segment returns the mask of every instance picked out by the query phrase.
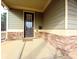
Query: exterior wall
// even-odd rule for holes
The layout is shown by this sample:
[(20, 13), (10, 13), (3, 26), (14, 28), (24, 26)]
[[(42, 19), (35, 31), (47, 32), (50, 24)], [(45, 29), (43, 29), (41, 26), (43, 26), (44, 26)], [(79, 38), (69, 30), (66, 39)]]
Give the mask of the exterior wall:
[[(10, 39), (14, 40), (15, 39), (19, 39), (24, 37), (24, 33), (23, 35), (24, 31), (24, 23), (23, 10), (9, 9), (8, 12), (8, 33), (7, 31), (8, 35), (7, 34), (8, 38), (8, 41)], [(35, 22), (34, 26), (35, 24), (35, 29), (38, 29), (39, 26), (42, 26), (42, 14), (37, 12), (35, 12), (35, 21), (33, 22)]]
[(38, 29), (40, 25), (41, 27), (43, 24), (43, 16), (42, 15), (44, 14), (40, 13), (35, 13), (35, 29)]
[[(64, 35), (62, 34), (67, 35), (63, 32), (61, 31), (64, 31), (65, 27), (65, 0), (58, 0), (60, 1), (56, 0), (53, 0), (44, 13), (41, 13), (35, 12), (35, 29), (38, 29), (39, 26), (42, 26), (44, 31), (48, 31), (54, 33), (54, 34), (57, 33), (57, 35), (59, 31), (59, 35)], [(24, 26), (23, 15), (23, 11), (21, 10), (10, 9), (8, 15), (9, 15), (8, 18), (8, 30), (14, 30), (12, 29), (18, 30), (24, 30)], [(72, 26), (74, 30), (76, 27), (76, 2), (74, 2), (74, 0), (73, 1), (69, 0), (68, 1), (68, 29), (73, 29), (71, 28)], [(57, 30), (57, 32), (55, 31), (50, 31), (50, 29), (53, 30)], [(72, 32), (74, 33), (73, 30)], [(22, 32), (24, 31), (20, 31)], [(74, 35), (73, 33), (72, 35)], [(63, 30), (60, 30), (61, 29)]]
[(65, 0), (53, 0), (44, 13), (44, 23), (43, 26), (44, 24), (43, 28), (46, 29), (65, 29)]
[(8, 38), (8, 40), (17, 40), (15, 39), (20, 40), (24, 38), (24, 33), (22, 32), (8, 32), (8, 36), (7, 34)]
[(10, 9), (9, 11), (8, 9), (8, 29), (23, 29), (24, 27), (23, 15), (23, 11), (19, 10)]
[[(11, 30), (16, 29), (16, 30), (18, 29), (21, 30), (19, 29), (23, 30), (24, 28), (24, 21), (23, 17), (24, 19), (23, 15), (23, 11), (21, 10), (10, 9), (9, 11), (8, 9), (8, 29), (13, 29)], [(37, 12), (35, 14), (35, 29), (39, 27), (37, 26), (42, 26), (42, 14)]]
[[(77, 57), (77, 37), (75, 35), (71, 36), (72, 35), (68, 36), (63, 36), (57, 35), (52, 33), (51, 35), (51, 33), (43, 32), (39, 32), (40, 36), (39, 34), (39, 38), (42, 38), (48, 42), (54, 47), (58, 50), (56, 51), (60, 51), (62, 55), (63, 53), (63, 56), (58, 57), (61, 59), (66, 59), (64, 58), (69, 59), (76, 59)], [(59, 57), (64, 57), (62, 58)], [(58, 59), (58, 58), (57, 57), (57, 59)]]
[(68, 0), (68, 29), (77, 29), (77, 4), (76, 0)]

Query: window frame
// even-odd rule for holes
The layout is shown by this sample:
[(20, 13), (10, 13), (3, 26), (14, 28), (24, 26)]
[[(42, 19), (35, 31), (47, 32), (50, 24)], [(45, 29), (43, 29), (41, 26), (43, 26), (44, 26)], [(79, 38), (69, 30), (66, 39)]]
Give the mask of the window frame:
[(1, 6), (1, 14), (4, 13), (6, 13), (6, 30), (5, 31), (1, 31), (1, 33), (5, 33), (6, 34), (5, 41), (7, 39), (7, 35), (8, 27), (8, 9), (5, 7)]

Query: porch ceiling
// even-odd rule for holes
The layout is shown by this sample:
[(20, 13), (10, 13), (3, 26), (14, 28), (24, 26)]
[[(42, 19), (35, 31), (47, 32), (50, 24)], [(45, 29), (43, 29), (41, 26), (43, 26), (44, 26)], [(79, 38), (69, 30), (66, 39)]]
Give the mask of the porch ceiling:
[(51, 1), (52, 0), (3, 0), (4, 3), (10, 8), (18, 9), (29, 10), (40, 12), (43, 12), (47, 7)]

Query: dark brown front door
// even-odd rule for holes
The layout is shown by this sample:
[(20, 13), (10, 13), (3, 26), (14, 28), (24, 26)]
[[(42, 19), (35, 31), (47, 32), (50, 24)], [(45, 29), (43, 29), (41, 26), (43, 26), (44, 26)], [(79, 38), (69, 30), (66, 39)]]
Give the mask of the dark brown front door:
[(34, 22), (34, 13), (32, 13), (24, 12), (24, 37), (34, 37), (34, 32), (33, 30), (34, 26), (33, 28)]

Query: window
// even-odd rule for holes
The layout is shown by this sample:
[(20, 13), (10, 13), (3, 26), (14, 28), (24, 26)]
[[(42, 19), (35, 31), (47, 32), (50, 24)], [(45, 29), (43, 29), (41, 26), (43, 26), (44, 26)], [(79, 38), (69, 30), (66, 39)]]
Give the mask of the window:
[(7, 37), (7, 13), (8, 15), (7, 11), (8, 12), (7, 8), (6, 10), (4, 6), (4, 9), (2, 5), (0, 9), (1, 13), (1, 42), (5, 41)]
[(2, 13), (1, 14), (1, 31), (6, 31), (6, 14), (8, 13), (4, 12)]
[(7, 19), (7, 9), (5, 7), (1, 6), (1, 31), (6, 31), (6, 28), (7, 24), (6, 26), (7, 21), (6, 23)]

